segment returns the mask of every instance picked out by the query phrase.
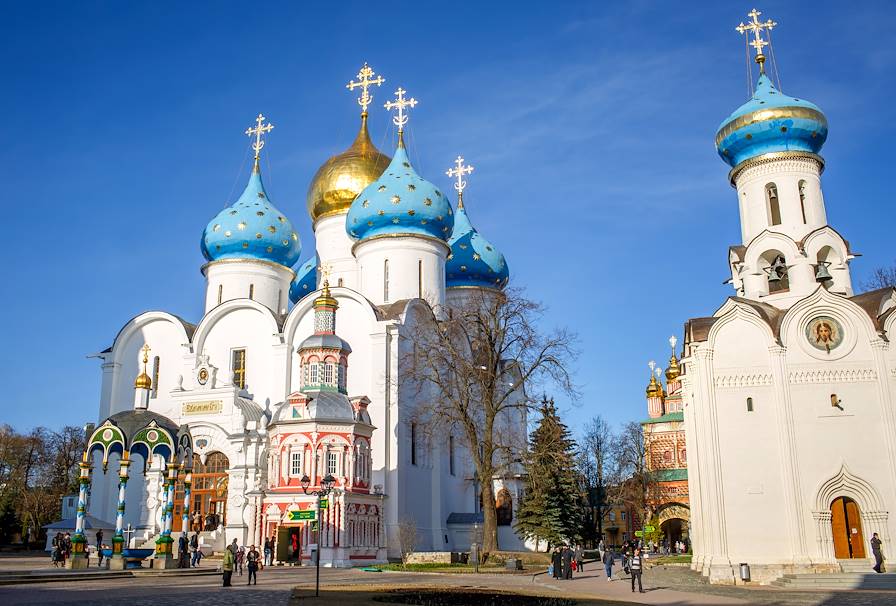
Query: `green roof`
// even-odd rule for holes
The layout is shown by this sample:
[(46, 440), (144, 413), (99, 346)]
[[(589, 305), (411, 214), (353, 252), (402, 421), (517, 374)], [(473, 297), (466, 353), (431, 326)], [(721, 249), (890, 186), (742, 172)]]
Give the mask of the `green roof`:
[(683, 468), (681, 469), (667, 469), (657, 470), (653, 472), (656, 481), (665, 482), (687, 480), (688, 478), (687, 468)]
[(649, 424), (661, 423), (666, 422), (683, 421), (683, 412), (671, 412), (656, 418), (652, 418), (641, 422), (642, 425)]

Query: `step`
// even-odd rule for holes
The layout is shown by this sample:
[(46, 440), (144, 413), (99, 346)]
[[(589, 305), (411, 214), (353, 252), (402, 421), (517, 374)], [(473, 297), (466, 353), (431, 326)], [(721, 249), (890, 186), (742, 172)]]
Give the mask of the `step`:
[(770, 585), (778, 588), (801, 589), (873, 589), (896, 590), (896, 574), (892, 573), (879, 574), (875, 573), (842, 573), (838, 574), (788, 574), (774, 581)]

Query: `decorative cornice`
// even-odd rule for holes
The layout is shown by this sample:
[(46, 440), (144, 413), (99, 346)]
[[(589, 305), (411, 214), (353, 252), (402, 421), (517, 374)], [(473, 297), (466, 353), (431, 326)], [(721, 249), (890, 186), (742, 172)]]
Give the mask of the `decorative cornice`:
[(730, 170), (728, 177), (732, 187), (737, 187), (735, 182), (741, 173), (748, 169), (777, 162), (784, 160), (810, 160), (817, 164), (819, 168), (819, 172), (823, 172), (825, 164), (823, 158), (817, 154), (809, 152), (795, 151), (784, 151), (780, 152), (772, 152), (751, 158), (743, 161)]
[(751, 387), (771, 385), (773, 382), (773, 375), (770, 373), (752, 373), (748, 374), (722, 375), (716, 375), (714, 383), (717, 389), (729, 389), (745, 387)]
[(358, 241), (352, 247), (351, 251), (353, 255), (360, 246), (367, 243), (388, 238), (415, 238), (433, 242), (444, 247), (446, 254), (450, 254), (450, 248), (444, 240), (429, 235), (417, 233), (409, 232), (407, 233), (390, 233), (371, 236)]
[(296, 277), (295, 271), (290, 268), (275, 262), (263, 259), (241, 258), (229, 258), (225, 259), (220, 259), (207, 263), (200, 268), (201, 273), (205, 276), (208, 268), (218, 265), (244, 263), (266, 265), (278, 270), (288, 272), (291, 276), (291, 280)]
[(814, 370), (791, 371), (788, 378), (790, 383), (797, 384), (838, 383), (870, 382), (877, 380), (877, 373), (872, 369), (842, 369)]

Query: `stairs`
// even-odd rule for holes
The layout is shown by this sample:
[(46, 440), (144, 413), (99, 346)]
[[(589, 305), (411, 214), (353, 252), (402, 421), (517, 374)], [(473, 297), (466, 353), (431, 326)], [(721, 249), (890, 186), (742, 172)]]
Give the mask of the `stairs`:
[(857, 559), (853, 560), (838, 560), (842, 573), (810, 574), (788, 574), (772, 582), (771, 586), (788, 589), (843, 590), (857, 589), (874, 590), (891, 590), (896, 591), (896, 573), (888, 573), (878, 574), (872, 570), (873, 560), (867, 559)]

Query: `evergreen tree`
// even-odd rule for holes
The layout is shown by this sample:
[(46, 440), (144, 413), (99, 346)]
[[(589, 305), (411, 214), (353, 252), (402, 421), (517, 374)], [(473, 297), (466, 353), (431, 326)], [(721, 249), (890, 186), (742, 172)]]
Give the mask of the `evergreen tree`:
[(544, 397), (541, 406), (541, 417), (537, 426), (530, 435), (530, 446), (527, 458), (527, 473), (524, 495), (518, 510), (515, 529), (525, 537), (546, 542), (548, 547), (566, 542), (579, 542), (581, 538), (582, 523), (584, 516), (583, 497), (575, 465), (575, 447), (568, 428), (561, 422), (553, 401)]

